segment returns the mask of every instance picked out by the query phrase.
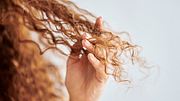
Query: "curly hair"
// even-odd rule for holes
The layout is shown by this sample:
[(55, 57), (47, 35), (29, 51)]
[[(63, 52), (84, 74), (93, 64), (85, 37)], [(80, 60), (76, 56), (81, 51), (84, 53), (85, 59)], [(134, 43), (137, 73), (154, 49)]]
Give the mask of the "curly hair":
[[(124, 81), (122, 73), (124, 71), (123, 64), (125, 60), (130, 60), (134, 63), (135, 62), (139, 62), (142, 60), (139, 56), (139, 50), (138, 46), (134, 44), (129, 40), (122, 38), (118, 32), (115, 32), (107, 28), (103, 28), (102, 30), (96, 29), (94, 21), (98, 18), (86, 10), (80, 8), (72, 2), (67, 0), (1, 0), (0, 3), (0, 62), (1, 60), (0, 69), (0, 100), (11, 101), (22, 101), (26, 100), (35, 101), (51, 101), (59, 99), (63, 99), (63, 92), (61, 88), (54, 85), (58, 82), (62, 87), (63, 85), (62, 79), (58, 70), (54, 65), (47, 60), (43, 58), (41, 54), (50, 49), (56, 50), (65, 55), (69, 57), (69, 53), (84, 54), (88, 54), (88, 51), (83, 48), (81, 43), (82, 39), (82, 33), (86, 33), (90, 34), (93, 38), (87, 39), (94, 45), (95, 49), (93, 53), (106, 67), (105, 71), (108, 75), (112, 75), (116, 81)], [(33, 40), (31, 33), (36, 33), (38, 41)], [(69, 50), (64, 52), (64, 48), (58, 46), (64, 46)], [(39, 49), (40, 53), (37, 52)]]

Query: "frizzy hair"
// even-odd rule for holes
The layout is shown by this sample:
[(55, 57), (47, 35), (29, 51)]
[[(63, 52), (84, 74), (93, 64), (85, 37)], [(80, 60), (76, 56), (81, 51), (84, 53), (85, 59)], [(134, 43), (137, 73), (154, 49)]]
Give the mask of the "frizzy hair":
[[(93, 20), (97, 18), (89, 12), (80, 8), (70, 1), (66, 0), (9, 0), (12, 1), (13, 9), (4, 15), (2, 22), (5, 22), (6, 16), (11, 16), (13, 15), (22, 21), (15, 23), (16, 26), (18, 24), (26, 28), (30, 31), (33, 31), (37, 33), (39, 38), (40, 42), (48, 48), (42, 50), (37, 43), (33, 42), (39, 47), (40, 54), (42, 54), (49, 49), (56, 49), (65, 55), (69, 55), (65, 53), (64, 54), (63, 49), (57, 48), (57, 45), (62, 45), (66, 46), (73, 52), (78, 53), (83, 51), (84, 54), (88, 52), (82, 48), (81, 42), (82, 38), (81, 37), (82, 33), (89, 33), (93, 37), (88, 40), (93, 43), (95, 47), (94, 54), (100, 61), (106, 65), (111, 64), (114, 68), (114, 73), (112, 73), (116, 80), (121, 80), (121, 68), (123, 63), (122, 60), (124, 59), (118, 59), (118, 55), (119, 56), (123, 54), (129, 55), (128, 59), (132, 59), (134, 61), (139, 59), (138, 54), (137, 45), (132, 44), (129, 40), (124, 40), (119, 36), (117, 34), (105, 29), (101, 31), (95, 27)], [(26, 40), (20, 39), (21, 41), (28, 42), (32, 42), (31, 40)], [(72, 47), (74, 43), (77, 43), (76, 47)], [(108, 73), (107, 71), (104, 72)]]
[[(105, 71), (108, 75), (112, 75), (115, 79), (115, 80), (120, 82), (124, 81), (122, 74), (124, 70), (123, 65), (123, 61), (127, 60), (131, 60), (133, 63), (137, 62), (142, 63), (141, 59), (139, 56), (139, 47), (131, 42), (130, 40), (124, 39), (116, 32), (114, 32), (106, 28), (100, 30), (95, 27), (95, 20), (97, 17), (85, 10), (80, 8), (72, 2), (67, 0), (5, 0), (1, 0), (0, 3), (2, 9), (0, 11), (0, 26), (6, 26), (7, 33), (12, 33), (15, 38), (17, 39), (21, 46), (26, 45), (36, 51), (35, 47), (29, 45), (37, 45), (41, 55), (45, 52), (50, 49), (54, 49), (67, 56), (69, 56), (68, 52), (64, 52), (63, 48), (58, 48), (59, 45), (66, 46), (70, 53), (81, 54), (86, 54), (89, 52), (83, 48), (81, 43), (82, 39), (81, 35), (84, 33), (90, 34), (93, 38), (87, 39), (94, 45), (95, 49), (93, 53), (106, 67)], [(28, 38), (30, 37), (29, 33), (35, 33), (38, 37), (38, 43)], [(40, 44), (46, 48), (41, 49)], [(27, 52), (21, 51), (23, 55)], [(47, 66), (49, 63), (43, 63)], [(34, 57), (33, 59), (41, 57)], [(111, 69), (111, 72), (107, 71)]]

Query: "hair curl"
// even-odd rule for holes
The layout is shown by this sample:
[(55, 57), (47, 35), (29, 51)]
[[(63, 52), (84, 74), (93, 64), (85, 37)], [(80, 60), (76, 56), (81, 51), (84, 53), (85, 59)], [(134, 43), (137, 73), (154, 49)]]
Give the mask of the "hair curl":
[[(46, 60), (40, 55), (49, 49), (54, 49), (67, 56), (69, 56), (61, 46), (59, 49), (59, 45), (67, 47), (69, 52), (80, 54), (86, 54), (89, 52), (83, 49), (81, 43), (82, 39), (81, 37), (82, 33), (86, 33), (90, 34), (93, 38), (88, 39), (95, 47), (94, 54), (101, 62), (105, 64), (106, 68), (105, 72), (110, 75), (114, 76), (115, 80), (120, 81), (124, 81), (122, 74), (123, 70), (123, 64), (126, 59), (130, 60), (134, 63), (135, 62), (140, 62), (138, 46), (133, 44), (130, 40), (123, 39), (117, 32), (114, 32), (106, 28), (100, 30), (96, 28), (94, 22), (97, 17), (85, 10), (80, 8), (76, 5), (70, 1), (66, 0), (1, 0), (0, 3), (0, 52), (0, 57), (1, 61), (0, 68), (0, 81), (3, 81), (0, 86), (5, 92), (0, 91), (0, 99), (9, 100), (32, 100), (30, 101), (48, 100), (52, 101), (56, 98), (62, 98), (62, 90), (57, 89), (61, 94), (54, 93), (54, 83), (57, 82), (62, 83), (60, 75), (58, 75), (56, 67)], [(38, 37), (38, 42), (34, 41), (31, 37), (31, 33), (35, 33)], [(32, 44), (36, 45), (40, 51), (41, 54), (37, 53), (37, 48), (32, 45)], [(33, 43), (31, 44), (21, 44), (23, 43)], [(56, 78), (53, 82), (52, 77)], [(46, 47), (43, 49), (39, 46)], [(74, 44), (78, 44), (75, 47)]]

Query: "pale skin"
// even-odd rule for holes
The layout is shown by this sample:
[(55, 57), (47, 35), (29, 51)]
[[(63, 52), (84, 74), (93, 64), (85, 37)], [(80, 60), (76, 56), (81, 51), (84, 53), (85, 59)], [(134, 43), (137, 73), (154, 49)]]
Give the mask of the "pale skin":
[[(79, 58), (79, 54), (75, 54), (71, 53), (70, 57), (68, 58), (67, 65), (67, 70), (65, 82), (69, 94), (70, 100), (71, 101), (98, 101), (99, 98), (102, 92), (104, 86), (108, 78), (108, 76), (105, 72), (105, 65), (98, 60), (93, 53), (94, 48), (92, 44), (87, 40), (90, 37), (86, 35), (88, 34), (83, 34), (82, 37), (82, 46), (88, 50), (90, 52), (87, 54), (83, 54), (81, 58)], [(97, 27), (100, 31), (102, 28), (102, 18), (100, 17), (98, 17), (96, 21), (95, 27)], [(71, 57), (72, 55), (73, 57), (73, 58)]]

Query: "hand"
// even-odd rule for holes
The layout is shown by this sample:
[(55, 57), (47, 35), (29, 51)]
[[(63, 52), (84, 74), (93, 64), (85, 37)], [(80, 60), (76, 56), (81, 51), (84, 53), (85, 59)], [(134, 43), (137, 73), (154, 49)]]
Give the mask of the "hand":
[[(83, 38), (82, 42), (82, 46), (86, 48), (90, 53), (86, 54), (82, 54), (81, 58), (79, 58), (79, 54), (73, 54), (72, 52), (68, 59), (67, 64), (67, 70), (65, 83), (69, 93), (70, 99), (70, 101), (97, 101), (107, 80), (108, 77), (106, 73), (105, 72), (105, 65), (100, 62), (91, 52), (93, 52), (94, 48), (93, 45), (86, 39), (88, 38), (86, 34), (83, 34), (82, 37)], [(102, 19), (100, 16), (96, 21), (95, 27), (99, 29), (100, 31), (102, 28)]]

